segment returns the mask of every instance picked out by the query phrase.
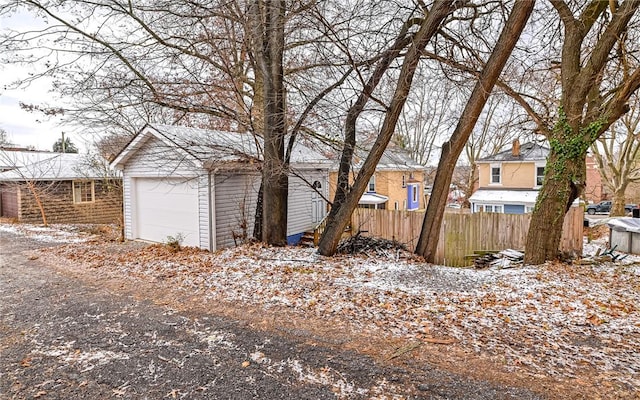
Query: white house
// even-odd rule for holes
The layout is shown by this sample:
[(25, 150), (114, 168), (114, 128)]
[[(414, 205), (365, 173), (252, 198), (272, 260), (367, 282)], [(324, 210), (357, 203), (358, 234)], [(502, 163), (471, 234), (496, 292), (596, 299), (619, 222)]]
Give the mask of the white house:
[[(179, 234), (183, 239), (183, 244), (213, 250), (229, 247), (252, 235), (256, 205), (261, 178), (259, 168), (262, 151), (262, 141), (251, 134), (215, 131), (193, 128), (152, 124), (144, 127), (111, 163), (123, 173), (123, 179), (125, 238), (162, 242)], [(329, 162), (325, 157), (297, 143), (292, 152), (289, 189), (287, 239), (290, 244), (298, 243), (304, 232), (313, 229), (323, 218), (326, 212), (326, 203)]]

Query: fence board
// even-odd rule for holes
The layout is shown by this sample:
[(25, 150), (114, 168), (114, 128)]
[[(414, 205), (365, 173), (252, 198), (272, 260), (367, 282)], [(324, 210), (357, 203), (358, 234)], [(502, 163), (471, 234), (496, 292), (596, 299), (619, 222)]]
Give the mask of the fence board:
[[(527, 233), (531, 218), (530, 214), (470, 213), (445, 212), (435, 258), (436, 263), (453, 266), (465, 266), (470, 264), (470, 259), (465, 256), (479, 250), (524, 249)], [(415, 250), (424, 218), (424, 212), (368, 209), (359, 209), (355, 210), (351, 220), (353, 233), (360, 231), (365, 235), (394, 240), (406, 245), (411, 251)], [(581, 207), (572, 207), (565, 217), (560, 250), (582, 254), (583, 234), (583, 211)]]

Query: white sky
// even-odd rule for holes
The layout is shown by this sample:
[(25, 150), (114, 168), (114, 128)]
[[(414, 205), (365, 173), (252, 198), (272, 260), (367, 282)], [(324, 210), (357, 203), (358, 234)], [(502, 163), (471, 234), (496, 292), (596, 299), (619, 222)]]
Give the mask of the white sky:
[[(50, 81), (41, 80), (23, 89), (12, 89), (8, 87), (12, 82), (25, 78), (31, 72), (38, 72), (33, 69), (25, 66), (7, 65), (0, 65), (0, 127), (7, 132), (9, 141), (15, 145), (28, 146), (33, 146), (37, 149), (46, 150), (51, 150), (54, 143), (60, 137), (65, 128), (59, 125), (59, 118), (51, 118), (38, 113), (30, 113), (20, 108), (19, 102), (30, 104), (46, 104), (55, 105), (55, 95), (50, 92)], [(28, 14), (14, 14), (10, 17), (0, 17), (0, 30), (10, 28), (17, 30), (37, 26), (38, 22)], [(72, 142), (80, 148), (84, 147), (82, 141), (68, 134)]]

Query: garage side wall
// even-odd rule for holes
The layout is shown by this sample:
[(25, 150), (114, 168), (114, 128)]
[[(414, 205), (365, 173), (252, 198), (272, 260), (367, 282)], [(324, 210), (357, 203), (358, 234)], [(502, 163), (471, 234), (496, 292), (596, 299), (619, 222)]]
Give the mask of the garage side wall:
[(313, 230), (322, 219), (326, 212), (326, 202), (318, 196), (315, 192), (309, 185), (318, 182), (321, 186), (319, 190), (325, 197), (327, 196), (328, 176), (328, 171), (316, 170), (297, 171), (305, 180), (293, 175), (289, 179), (288, 222), (287, 235), (289, 243), (294, 244), (298, 242), (304, 232)]
[(252, 236), (253, 232), (256, 206), (261, 177), (258, 173), (243, 172), (234, 174), (218, 174), (214, 176), (215, 188), (215, 216), (216, 248), (220, 249), (239, 245)]
[(208, 173), (197, 166), (189, 159), (172, 147), (168, 147), (157, 138), (150, 138), (128, 159), (123, 170), (123, 185), (125, 238), (130, 239), (135, 239), (135, 206), (136, 198), (134, 185), (137, 179), (152, 178), (160, 180), (174, 180), (178, 179), (193, 180), (197, 183), (198, 197), (199, 244), (202, 249), (210, 249), (209, 226), (209, 204)]

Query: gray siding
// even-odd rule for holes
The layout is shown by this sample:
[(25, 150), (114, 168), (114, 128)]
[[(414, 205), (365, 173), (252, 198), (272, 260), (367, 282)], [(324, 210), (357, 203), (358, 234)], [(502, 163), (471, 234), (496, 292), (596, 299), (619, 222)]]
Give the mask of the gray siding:
[(215, 209), (216, 248), (220, 249), (233, 246), (240, 243), (242, 239), (234, 239), (234, 235), (242, 235), (244, 231), (251, 238), (253, 233), (255, 210), (260, 183), (260, 175), (256, 173), (241, 173), (233, 175), (227, 174), (214, 175)]
[(210, 223), (209, 223), (211, 215), (209, 203), (210, 192), (209, 187), (209, 174), (205, 175), (201, 175), (198, 180), (198, 197), (199, 219), (200, 248), (208, 250), (212, 250), (210, 243)]
[[(312, 220), (312, 199), (313, 189), (299, 177), (291, 176), (289, 180), (288, 215), (288, 219), (287, 236), (298, 234), (314, 229), (317, 223)], [(315, 181), (319, 181), (322, 185), (321, 190), (326, 198), (327, 190), (328, 175), (327, 171), (310, 170), (308, 171), (297, 171), (311, 184)]]

